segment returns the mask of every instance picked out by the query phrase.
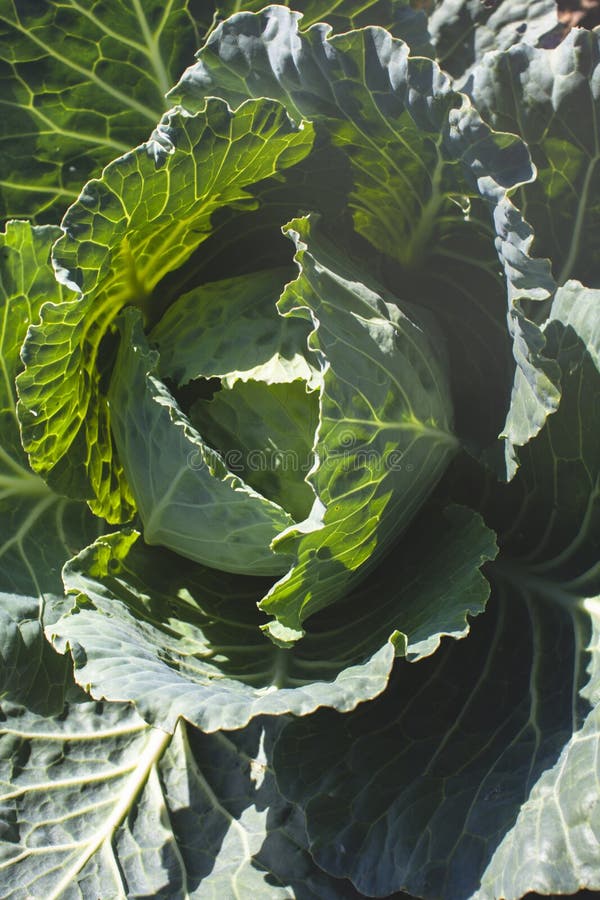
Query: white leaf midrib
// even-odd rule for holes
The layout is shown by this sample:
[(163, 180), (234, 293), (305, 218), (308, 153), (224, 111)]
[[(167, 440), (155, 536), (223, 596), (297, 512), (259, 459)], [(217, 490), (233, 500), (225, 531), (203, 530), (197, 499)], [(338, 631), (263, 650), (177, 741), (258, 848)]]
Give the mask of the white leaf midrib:
[(57, 900), (81, 871), (94, 854), (100, 850), (102, 846), (111, 842), (115, 833), (126, 817), (146, 783), (151, 772), (163, 755), (172, 739), (172, 735), (154, 728), (149, 737), (146, 747), (140, 756), (138, 763), (124, 787), (111, 813), (100, 828), (93, 834), (83, 850), (65, 872), (61, 880), (48, 896), (47, 900)]

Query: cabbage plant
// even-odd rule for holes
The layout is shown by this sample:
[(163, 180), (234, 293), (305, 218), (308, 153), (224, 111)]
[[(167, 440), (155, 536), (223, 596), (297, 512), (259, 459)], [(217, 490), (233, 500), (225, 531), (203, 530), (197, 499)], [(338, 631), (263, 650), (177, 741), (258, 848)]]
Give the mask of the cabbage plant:
[(0, 636), (2, 803), (0, 864), (6, 897), (352, 898), (400, 896), (487, 900), (600, 889), (599, 575), (600, 385), (598, 226), (598, 34), (575, 29), (565, 38), (549, 2), (295, 0), (284, 5), (116, 0), (85, 7), (74, 0), (37, 5), (0, 0), (1, 212), (6, 222), (0, 237)]

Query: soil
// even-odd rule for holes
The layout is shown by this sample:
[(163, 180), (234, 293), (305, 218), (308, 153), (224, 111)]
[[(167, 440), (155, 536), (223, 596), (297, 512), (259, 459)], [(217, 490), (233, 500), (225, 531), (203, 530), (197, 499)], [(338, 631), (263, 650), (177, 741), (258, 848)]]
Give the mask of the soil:
[(559, 22), (565, 26), (566, 32), (576, 26), (590, 29), (594, 28), (600, 24), (600, 0), (558, 0), (557, 6), (558, 8), (557, 14)]

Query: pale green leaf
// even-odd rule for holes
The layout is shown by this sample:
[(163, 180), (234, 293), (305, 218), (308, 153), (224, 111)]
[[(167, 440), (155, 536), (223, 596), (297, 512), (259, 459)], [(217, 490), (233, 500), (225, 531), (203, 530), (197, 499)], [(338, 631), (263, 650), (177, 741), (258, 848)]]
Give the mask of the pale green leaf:
[(199, 400), (189, 408), (192, 422), (206, 441), (219, 452), (228, 468), (265, 496), (281, 505), (296, 521), (306, 517), (314, 500), (314, 493), (304, 478), (312, 464), (312, 454), (318, 419), (318, 394), (307, 395), (307, 388), (315, 389), (320, 383), (320, 375), (308, 350), (309, 325), (305, 321), (279, 316), (276, 303), (286, 284), (294, 275), (293, 269), (271, 269), (203, 285), (177, 299), (148, 336), (161, 352), (158, 367), (161, 376), (181, 386), (199, 379), (219, 378), (222, 388), (209, 401)]
[(223, 571), (260, 575), (276, 575), (284, 572), (290, 561), (275, 555), (269, 546), (275, 537), (294, 521), (285, 509), (250, 488), (203, 439), (157, 376), (158, 353), (150, 350), (142, 329), (140, 311), (131, 309), (124, 312), (120, 326), (120, 346), (112, 375), (109, 398), (114, 439), (143, 522), (145, 541), (168, 548), (188, 558)]
[(180, 387), (195, 379), (219, 377), (230, 388), (238, 379), (245, 381), (250, 379), (269, 383), (290, 382), (298, 378), (316, 385), (319, 377), (308, 355), (307, 342), (309, 328), (304, 322), (284, 318), (278, 315), (276, 304), (287, 282), (295, 276), (294, 268), (270, 269), (204, 284), (180, 296), (168, 309), (150, 333), (149, 340), (157, 344), (160, 351), (159, 369), (161, 376), (170, 378)]
[[(596, 368), (600, 372), (600, 290), (586, 288), (579, 282), (570, 280), (558, 289), (554, 297), (549, 318), (550, 322), (559, 322), (564, 328), (572, 330), (581, 339), (590, 358)], [(553, 328), (550, 323), (547, 328)]]
[(516, 450), (538, 433), (548, 415), (555, 413), (560, 395), (559, 371), (544, 347), (543, 325), (549, 307), (527, 302), (550, 299), (557, 287), (574, 278), (588, 287), (599, 287), (598, 253), (600, 170), (598, 68), (600, 39), (596, 33), (575, 29), (555, 50), (546, 50), (523, 45), (492, 55), (474, 69), (468, 88), (479, 110), (493, 127), (514, 132), (526, 141), (537, 169), (537, 179), (520, 187), (511, 199), (517, 208), (506, 209), (501, 223), (502, 255), (509, 267), (510, 293), (510, 313), (514, 331), (517, 370), (510, 408), (503, 431), (507, 444), (507, 469), (510, 476), (516, 471)]
[[(339, 636), (340, 621), (330, 622), (325, 630), (305, 639), (294, 652), (275, 647), (262, 633), (259, 626), (264, 619), (255, 607), (264, 589), (264, 581), (210, 570), (147, 545), (135, 534), (118, 533), (101, 539), (69, 563), (64, 574), (67, 591), (81, 597), (71, 613), (49, 627), (48, 633), (59, 650), (71, 649), (75, 664), (75, 677), (94, 697), (132, 698), (144, 719), (172, 732), (180, 715), (204, 731), (241, 728), (257, 715), (307, 714), (324, 704), (347, 710), (384, 690), (394, 656), (394, 647), (387, 641), (394, 627), (388, 615), (381, 641), (354, 628)], [(105, 666), (107, 657), (114, 661), (110, 667)]]
[(198, 400), (191, 409), (192, 421), (205, 440), (219, 451), (229, 469), (240, 476), (264, 496), (280, 504), (298, 522), (308, 517), (316, 495), (305, 477), (314, 464), (314, 446), (319, 420), (319, 397), (317, 391), (308, 392), (304, 381), (268, 384), (259, 381), (237, 382), (231, 389), (218, 391), (211, 400)]

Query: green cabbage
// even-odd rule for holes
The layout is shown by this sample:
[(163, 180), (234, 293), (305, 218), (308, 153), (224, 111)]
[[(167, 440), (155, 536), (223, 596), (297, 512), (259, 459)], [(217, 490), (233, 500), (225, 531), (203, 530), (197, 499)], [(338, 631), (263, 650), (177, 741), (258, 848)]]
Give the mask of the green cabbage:
[(600, 556), (599, 35), (555, 28), (554, 4), (303, 0), (263, 9), (263, 3), (115, 0), (97, 4), (0, 1), (0, 214), (8, 220), (0, 238), (0, 765), (0, 865), (6, 897), (353, 898), (396, 895), (463, 900), (600, 890)]

